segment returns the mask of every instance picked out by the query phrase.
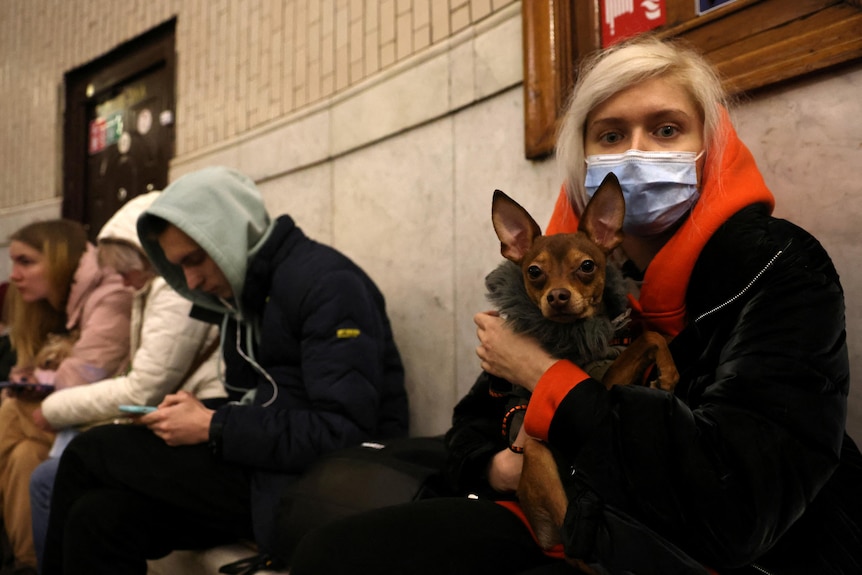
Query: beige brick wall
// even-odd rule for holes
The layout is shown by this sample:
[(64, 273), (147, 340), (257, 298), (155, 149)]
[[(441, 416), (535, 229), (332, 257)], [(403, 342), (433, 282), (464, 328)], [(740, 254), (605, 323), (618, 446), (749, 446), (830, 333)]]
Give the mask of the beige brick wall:
[(177, 16), (177, 155), (189, 154), (220, 143), (322, 101), (452, 36), (518, 0), (145, 0), (1, 0), (0, 5), (0, 128), (0, 211), (55, 199), (61, 191), (60, 154), (63, 73), (93, 60), (171, 17)]
[[(134, 2), (119, 0), (1, 0), (0, 5), (0, 103), (0, 210), (25, 207), (50, 201), (60, 195), (61, 187), (61, 152), (63, 81), (64, 73), (103, 55), (115, 47), (168, 19), (187, 4), (178, 0), (150, 0)], [(10, 229), (0, 233), (0, 245), (5, 242)]]

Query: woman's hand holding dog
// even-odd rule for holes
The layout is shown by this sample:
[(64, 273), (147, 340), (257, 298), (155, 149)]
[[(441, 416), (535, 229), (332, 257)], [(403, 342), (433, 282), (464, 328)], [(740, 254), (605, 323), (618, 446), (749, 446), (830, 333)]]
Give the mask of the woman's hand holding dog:
[[(488, 470), (488, 483), (496, 491), (502, 493), (514, 493), (517, 489), (520, 481), (523, 465), (523, 454), (507, 448), (498, 452), (491, 460)], [(523, 449), (528, 437), (523, 425), (511, 447)]]
[(533, 339), (516, 333), (505, 325), (505, 320), (494, 311), (476, 313), (474, 318), (477, 328), (477, 334), (480, 344), (476, 347), (476, 352), (481, 361), (481, 367), (484, 371), (532, 391), (541, 377), (557, 360), (551, 356)]

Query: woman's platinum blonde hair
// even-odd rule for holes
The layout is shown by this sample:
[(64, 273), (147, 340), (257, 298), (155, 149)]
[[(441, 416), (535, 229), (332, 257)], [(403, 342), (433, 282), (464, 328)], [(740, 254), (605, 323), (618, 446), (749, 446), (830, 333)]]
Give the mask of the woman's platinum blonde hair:
[(152, 265), (141, 249), (124, 240), (109, 238), (101, 238), (98, 243), (98, 260), (100, 267), (106, 267), (114, 269), (118, 274), (124, 274), (135, 270), (148, 272), (152, 270)]
[(584, 146), (584, 133), (587, 117), (594, 108), (619, 92), (646, 80), (661, 76), (676, 82), (686, 90), (702, 115), (707, 161), (715, 161), (716, 154), (711, 154), (709, 150), (721, 150), (720, 130), (722, 110), (726, 103), (726, 95), (716, 71), (703, 57), (691, 49), (675, 42), (663, 40), (647, 35), (622, 42), (593, 56), (582, 65), (558, 135), (556, 155), (571, 203), (580, 214), (587, 201), (584, 183), (586, 169)]

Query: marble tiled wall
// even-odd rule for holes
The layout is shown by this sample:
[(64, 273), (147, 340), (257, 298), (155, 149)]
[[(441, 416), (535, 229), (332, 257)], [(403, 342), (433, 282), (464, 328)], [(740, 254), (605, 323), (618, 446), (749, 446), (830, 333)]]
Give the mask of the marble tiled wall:
[(482, 277), (500, 260), (499, 245), (490, 223), (490, 201), (494, 188), (504, 189), (535, 211), (538, 221), (547, 222), (556, 194), (558, 180), (553, 162), (530, 163), (523, 158), (523, 112), (521, 83), (520, 20), (518, 10), (507, 10), (489, 19), (479, 28), (453, 37), (448, 46), (429, 51), (424, 57), (345, 94), (331, 103), (257, 137), (235, 142), (210, 153), (192, 155), (175, 161), (172, 178), (211, 163), (231, 164), (257, 178), (270, 211), (290, 213), (310, 236), (339, 248), (370, 272), (382, 288), (407, 370), (414, 433), (441, 433), (449, 426), (453, 404), (469, 387), (480, 371), (473, 350), (475, 336), (471, 315), (486, 307)]
[[(517, 0), (154, 0), (131, 2), (95, 0), (3, 0), (0, 4), (0, 95), (4, 112), (0, 117), (0, 226), (6, 210), (50, 200), (59, 212), (61, 185), (59, 142), (61, 137), (64, 74), (94, 60), (160, 24), (175, 18), (177, 51), (176, 150), (182, 157), (262, 128), (301, 109), (319, 103), (449, 39), (499, 11), (518, 7)], [(0, 235), (0, 246), (5, 245), (5, 236)]]
[(327, 99), (466, 29), (517, 0), (217, 0), (210, 2), (180, 3), (178, 26), (178, 52), (185, 62), (178, 70), (178, 91), (187, 97), (178, 101), (177, 122), (185, 122), (186, 129), (177, 130), (177, 151), (182, 155), (206, 148), (274, 121), (299, 109)]

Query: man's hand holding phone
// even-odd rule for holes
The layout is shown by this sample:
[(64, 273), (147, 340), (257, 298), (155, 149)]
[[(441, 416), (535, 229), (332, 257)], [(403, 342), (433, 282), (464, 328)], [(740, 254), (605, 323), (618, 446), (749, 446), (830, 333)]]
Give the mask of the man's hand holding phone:
[(181, 391), (175, 394), (167, 395), (159, 405), (157, 410), (147, 414), (139, 416), (138, 421), (145, 425), (169, 445), (173, 446), (198, 444), (207, 442), (209, 438), (209, 429), (214, 411), (208, 408), (191, 394), (185, 391)]

